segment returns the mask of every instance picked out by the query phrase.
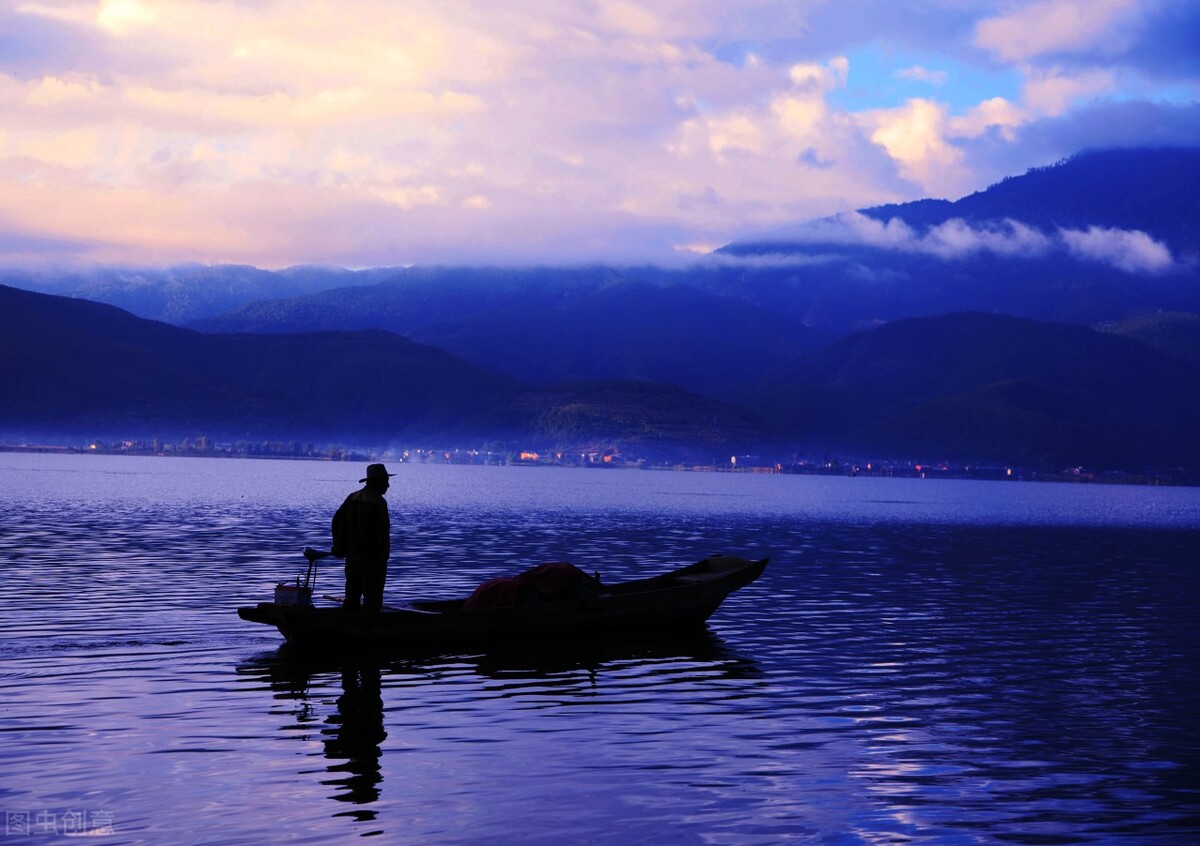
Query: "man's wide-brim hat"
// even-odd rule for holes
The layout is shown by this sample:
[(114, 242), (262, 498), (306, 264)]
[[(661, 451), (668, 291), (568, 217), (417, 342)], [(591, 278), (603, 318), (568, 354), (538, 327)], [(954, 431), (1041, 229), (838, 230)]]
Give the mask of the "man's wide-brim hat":
[(397, 474), (388, 473), (384, 464), (380, 463), (375, 463), (368, 466), (365, 478), (359, 480), (361, 484), (374, 479), (389, 478)]

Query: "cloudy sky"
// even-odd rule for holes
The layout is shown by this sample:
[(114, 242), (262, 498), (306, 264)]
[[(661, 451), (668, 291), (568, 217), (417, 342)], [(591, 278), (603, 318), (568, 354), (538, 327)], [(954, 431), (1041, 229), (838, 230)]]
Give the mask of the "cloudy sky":
[(867, 206), (931, 196), (952, 199), (1088, 147), (1200, 142), (1200, 2), (1188, 0), (297, 0), (0, 0), (0, 264), (234, 262), (274, 267), (313, 262), (353, 267), (423, 263), (677, 262), (725, 243), (804, 220)]

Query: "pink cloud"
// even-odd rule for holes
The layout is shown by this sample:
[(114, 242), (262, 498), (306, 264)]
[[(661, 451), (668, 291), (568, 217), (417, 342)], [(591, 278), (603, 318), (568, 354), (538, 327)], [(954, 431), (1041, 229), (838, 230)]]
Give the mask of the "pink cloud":
[[(681, 245), (723, 243), (769, 228), (879, 203), (966, 193), (1006, 174), (1074, 152), (1045, 126), (1068, 127), (1082, 104), (1121, 93), (1128, 74), (1077, 62), (1131, 44), (1173, 0), (1063, 0), (1005, 5), (1002, 15), (954, 2), (833, 4), (787, 0), (618, 0), (573, 4), (360, 0), (353, 11), (325, 2), (221, 3), (198, 0), (31, 0), (0, 10), (6, 62), (0, 74), (0, 217), (20, 221), (30, 243), (75, 244), (86, 259), (230, 260), (269, 265), (303, 262), (394, 263), (578, 256), (619, 261), (670, 260)], [(843, 56), (864, 43), (915, 45), (966, 60), (1014, 62), (1025, 81), (1021, 101), (984, 93), (976, 103), (951, 105), (952, 78), (925, 97), (886, 109), (855, 105), (854, 78), (872, 70)], [(913, 64), (903, 74), (940, 84), (938, 73)]]

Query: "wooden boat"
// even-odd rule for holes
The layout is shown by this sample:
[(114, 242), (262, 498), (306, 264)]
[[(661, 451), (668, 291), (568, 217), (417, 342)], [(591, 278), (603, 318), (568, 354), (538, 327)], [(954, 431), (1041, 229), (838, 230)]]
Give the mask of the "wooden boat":
[(378, 612), (344, 611), (339, 607), (317, 607), (266, 602), (237, 609), (240, 618), (277, 627), (289, 643), (318, 647), (344, 645), (426, 647), (469, 642), (492, 642), (499, 639), (597, 635), (647, 629), (680, 628), (702, 624), (713, 614), (729, 594), (759, 578), (768, 562), (725, 556), (714, 556), (674, 571), (649, 578), (602, 586), (593, 597), (557, 599), (502, 607), (466, 608), (467, 599), (414, 601), (405, 607), (387, 607)]

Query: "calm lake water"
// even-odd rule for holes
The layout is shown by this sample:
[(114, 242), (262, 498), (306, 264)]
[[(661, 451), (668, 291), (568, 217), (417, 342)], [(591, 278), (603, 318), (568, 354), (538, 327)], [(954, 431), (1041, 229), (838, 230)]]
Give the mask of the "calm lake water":
[[(234, 608), (268, 598), (274, 581), (304, 573), (303, 545), (326, 546), (331, 512), (363, 473), (358, 464), (0, 454), (0, 805), (6, 842), (51, 842), (85, 831), (108, 843), (326, 843), (379, 834), (388, 843), (1042, 844), (1089, 843), (1195, 844), (1200, 829), (1200, 489), (485, 467), (398, 466), (390, 495), (395, 541), (387, 598), (462, 595), (481, 580), (549, 560), (570, 560), (610, 581), (651, 574), (719, 552), (772, 559), (763, 579), (731, 597), (701, 632), (678, 636), (429, 655), (310, 660), (288, 655), (275, 631), (239, 620)], [(322, 562), (316, 592), (341, 592), (338, 563)]]

